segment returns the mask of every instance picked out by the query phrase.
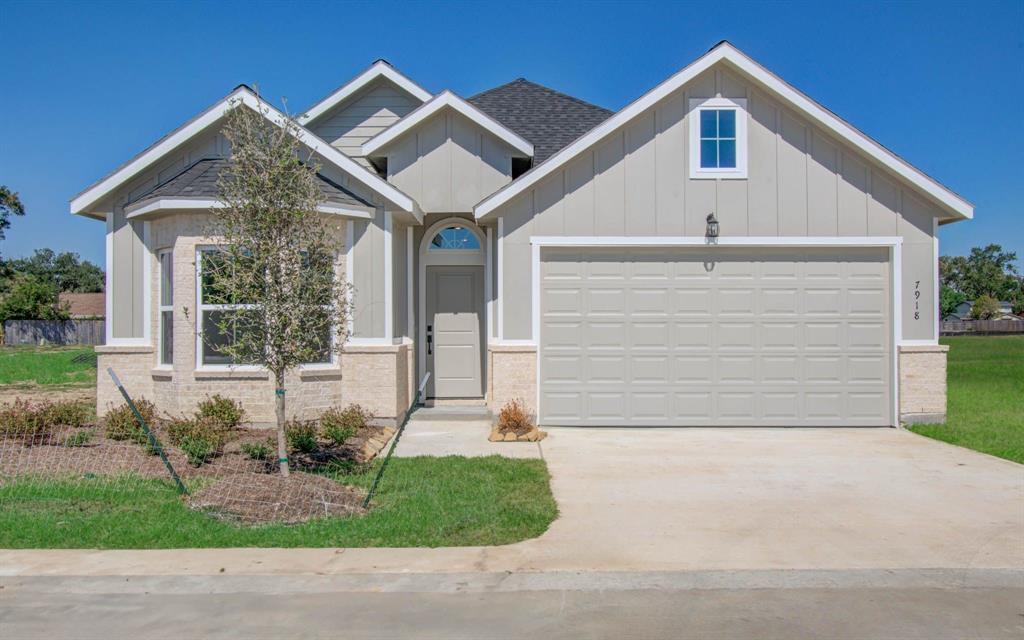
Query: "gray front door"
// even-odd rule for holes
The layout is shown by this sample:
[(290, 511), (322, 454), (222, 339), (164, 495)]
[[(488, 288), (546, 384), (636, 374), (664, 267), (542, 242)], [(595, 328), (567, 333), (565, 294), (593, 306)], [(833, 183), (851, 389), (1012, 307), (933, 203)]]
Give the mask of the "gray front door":
[(478, 398), (483, 396), (481, 338), (483, 326), (484, 297), (483, 292), (484, 270), (479, 266), (427, 266), (427, 368), (431, 373), (427, 396), (437, 398)]

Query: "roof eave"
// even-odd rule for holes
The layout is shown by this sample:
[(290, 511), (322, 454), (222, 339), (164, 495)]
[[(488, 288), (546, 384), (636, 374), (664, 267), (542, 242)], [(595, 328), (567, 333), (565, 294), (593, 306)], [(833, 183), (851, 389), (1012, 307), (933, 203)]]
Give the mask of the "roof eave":
[(444, 90), (436, 96), (408, 114), (364, 143), (361, 148), (364, 157), (379, 157), (383, 149), (420, 124), (445, 108), (449, 108), (461, 114), (502, 141), (523, 157), (534, 157), (534, 145), (479, 109), (449, 90)]

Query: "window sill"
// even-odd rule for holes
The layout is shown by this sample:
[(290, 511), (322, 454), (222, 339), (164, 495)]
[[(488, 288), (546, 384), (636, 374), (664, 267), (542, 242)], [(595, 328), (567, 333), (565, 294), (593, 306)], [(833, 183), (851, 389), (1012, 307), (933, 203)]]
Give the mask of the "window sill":
[(342, 379), (342, 370), (335, 365), (326, 365), (324, 366), (316, 366), (300, 367), (299, 372), (300, 380), (315, 379)]
[(748, 178), (747, 173), (723, 172), (711, 172), (704, 171), (691, 173), (690, 178), (697, 180), (747, 180)]
[(151, 369), (151, 374), (152, 378), (169, 379), (173, 378), (174, 371), (172, 366), (158, 366)]
[(263, 369), (249, 369), (222, 367), (224, 368), (205, 367), (203, 368), (195, 369), (193, 375), (195, 379), (252, 379), (267, 380), (270, 376), (269, 372)]

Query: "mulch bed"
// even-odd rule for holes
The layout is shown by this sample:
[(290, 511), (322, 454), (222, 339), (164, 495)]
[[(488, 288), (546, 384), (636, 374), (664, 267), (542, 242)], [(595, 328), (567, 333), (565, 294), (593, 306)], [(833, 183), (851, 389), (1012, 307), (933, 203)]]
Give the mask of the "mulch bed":
[(207, 511), (214, 516), (251, 525), (273, 523), (295, 524), (317, 518), (333, 516), (349, 516), (363, 513), (362, 503), (365, 496), (362, 492), (324, 477), (294, 471), (288, 478), (273, 474), (227, 476), (203, 488), (188, 497), (190, 508)]
[[(277, 462), (249, 460), (240, 450), (242, 442), (264, 442), (273, 432), (268, 430), (238, 429), (220, 454), (199, 467), (189, 464), (185, 455), (171, 444), (159, 426), (157, 434), (175, 471), (185, 480), (199, 479), (199, 491), (188, 500), (192, 507), (205, 510), (234, 521), (250, 524), (273, 522), (300, 522), (311, 518), (362, 513), (362, 493), (326, 477), (296, 470), (287, 481), (279, 476)], [(65, 438), (82, 429), (65, 428), (56, 430), (45, 439), (28, 444), (18, 439), (0, 437), (0, 482), (19, 476), (48, 477), (90, 476), (113, 477), (134, 474), (148, 478), (171, 479), (159, 456), (149, 454), (142, 446), (130, 441), (116, 441), (105, 437), (102, 427), (94, 426), (94, 436), (83, 447), (64, 446)], [(315, 471), (338, 461), (361, 467), (378, 454), (394, 432), (393, 428), (373, 426), (364, 430), (343, 447), (324, 448), (314, 455), (289, 454), (293, 469)]]

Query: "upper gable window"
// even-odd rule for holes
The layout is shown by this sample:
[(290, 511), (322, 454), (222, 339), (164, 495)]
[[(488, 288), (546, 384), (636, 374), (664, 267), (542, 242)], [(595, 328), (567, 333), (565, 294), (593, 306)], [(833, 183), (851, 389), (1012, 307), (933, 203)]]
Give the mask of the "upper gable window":
[(747, 116), (745, 99), (712, 98), (708, 99), (694, 99), (690, 101), (690, 178), (702, 178), (747, 179)]

